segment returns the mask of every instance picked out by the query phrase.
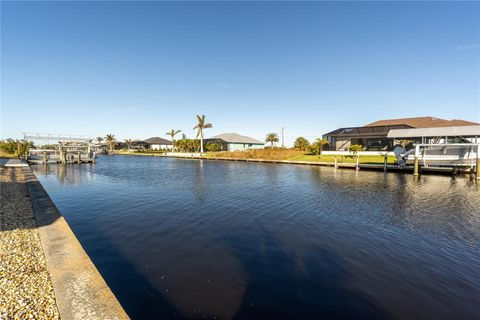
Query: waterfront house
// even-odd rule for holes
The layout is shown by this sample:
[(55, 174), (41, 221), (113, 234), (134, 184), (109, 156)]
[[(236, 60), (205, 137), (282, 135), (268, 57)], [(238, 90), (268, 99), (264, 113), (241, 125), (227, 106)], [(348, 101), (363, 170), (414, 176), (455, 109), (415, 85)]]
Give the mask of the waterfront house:
[(209, 138), (204, 140), (206, 144), (209, 142), (220, 144), (223, 151), (240, 151), (250, 149), (255, 149), (264, 148), (264, 142), (255, 139), (250, 137), (241, 135), (236, 133), (223, 133), (225, 134), (220, 134)]
[(146, 142), (148, 144), (148, 148), (150, 149), (157, 150), (164, 149), (162, 150), (168, 149), (172, 149), (172, 141), (159, 137), (152, 137), (145, 140), (143, 141)]
[[(410, 140), (417, 142), (424, 142), (427, 140), (433, 140), (441, 142), (441, 139), (446, 139), (446, 142), (457, 141), (468, 141), (472, 142), (477, 141), (479, 123), (458, 119), (448, 120), (432, 117), (417, 117), (413, 118), (390, 119), (375, 121), (364, 126), (340, 128), (325, 134), (323, 137), (328, 140), (330, 150), (346, 150), (350, 145), (355, 144), (361, 145), (367, 150), (392, 150), (396, 142), (401, 139)], [(422, 131), (412, 131), (412, 129), (422, 129)], [(435, 130), (427, 130), (435, 127)], [(464, 127), (463, 129), (454, 129)]]
[[(132, 150), (141, 150), (148, 149), (148, 143), (145, 142), (145, 141), (137, 139), (131, 141), (130, 148)], [(121, 147), (125, 146), (125, 142), (124, 144), (123, 142)]]

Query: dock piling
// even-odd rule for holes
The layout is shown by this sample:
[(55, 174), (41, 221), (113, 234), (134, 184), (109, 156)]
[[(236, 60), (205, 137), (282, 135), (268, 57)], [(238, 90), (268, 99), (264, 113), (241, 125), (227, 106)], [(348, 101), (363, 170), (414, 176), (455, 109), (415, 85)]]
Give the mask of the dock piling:
[(480, 146), (477, 151), (476, 166), (476, 180), (480, 180), (480, 154), (479, 156), (480, 150)]
[(388, 172), (387, 171), (387, 168), (388, 156), (389, 155), (385, 154), (384, 159), (384, 173)]
[(357, 172), (359, 169), (359, 156), (357, 153), (356, 160), (356, 167), (355, 168)]
[(418, 176), (419, 174), (419, 164), (420, 146), (418, 145), (415, 146), (414, 161), (414, 169), (413, 174), (414, 176)]
[(413, 174), (414, 176), (418, 176), (419, 174), (419, 160), (417, 156), (415, 156), (414, 163), (414, 170)]

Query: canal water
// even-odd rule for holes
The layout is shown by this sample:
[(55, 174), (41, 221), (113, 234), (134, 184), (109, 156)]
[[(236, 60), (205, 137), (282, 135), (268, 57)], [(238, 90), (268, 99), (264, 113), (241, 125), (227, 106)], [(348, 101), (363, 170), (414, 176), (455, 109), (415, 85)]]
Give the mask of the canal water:
[(423, 176), (418, 179), (408, 175), (291, 165), (189, 160), (134, 156), (102, 156), (95, 165), (63, 165), (33, 166), (35, 173), (69, 223), (79, 240), (129, 315), (135, 319), (183, 318), (236, 319), (361, 319), (480, 319), (480, 187), (472, 179), (441, 176)]

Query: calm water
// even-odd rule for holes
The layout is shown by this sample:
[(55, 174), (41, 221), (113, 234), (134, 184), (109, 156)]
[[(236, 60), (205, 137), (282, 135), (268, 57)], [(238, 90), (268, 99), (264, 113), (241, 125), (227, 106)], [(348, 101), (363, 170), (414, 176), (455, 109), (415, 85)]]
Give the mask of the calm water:
[(130, 316), (137, 319), (180, 318), (257, 319), (309, 318), (378, 319), (471, 319), (480, 318), (480, 187), (469, 179), (438, 176), (422, 176), (418, 181), (410, 175), (389, 174), (299, 166), (116, 156), (105, 156), (94, 165), (49, 166), (47, 172), (41, 165), (35, 168), (36, 174), (59, 208), (97, 267)]

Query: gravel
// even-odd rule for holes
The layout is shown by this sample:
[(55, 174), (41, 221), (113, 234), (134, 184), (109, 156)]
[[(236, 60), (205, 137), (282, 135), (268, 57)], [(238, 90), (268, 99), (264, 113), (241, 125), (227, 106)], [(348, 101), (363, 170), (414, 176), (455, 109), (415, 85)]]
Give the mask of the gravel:
[(59, 313), (56, 303), (53, 289), (40, 240), (34, 215), (28, 193), (22, 168), (0, 168), (0, 309), (0, 319), (60, 319)]

